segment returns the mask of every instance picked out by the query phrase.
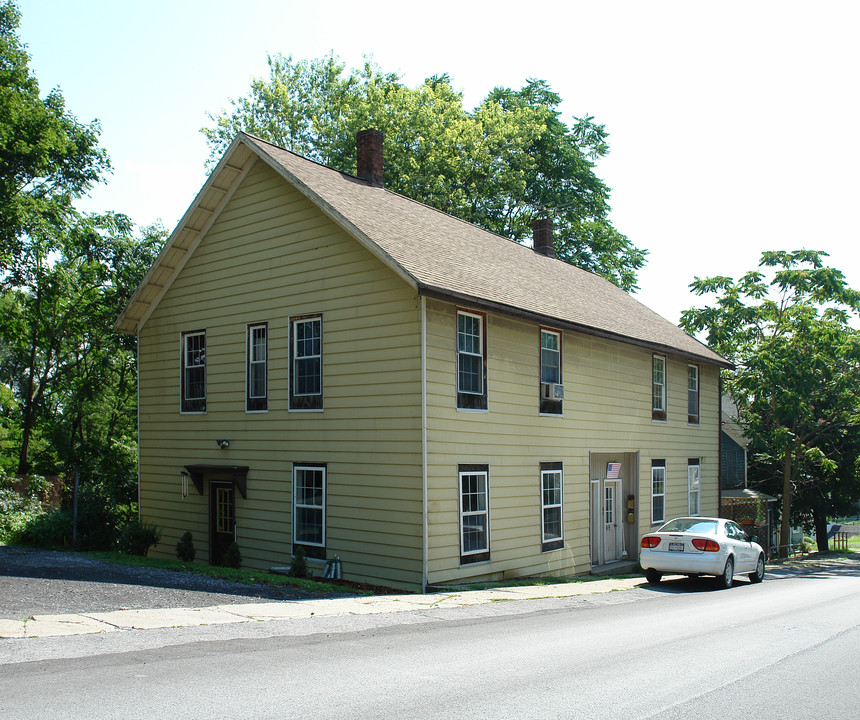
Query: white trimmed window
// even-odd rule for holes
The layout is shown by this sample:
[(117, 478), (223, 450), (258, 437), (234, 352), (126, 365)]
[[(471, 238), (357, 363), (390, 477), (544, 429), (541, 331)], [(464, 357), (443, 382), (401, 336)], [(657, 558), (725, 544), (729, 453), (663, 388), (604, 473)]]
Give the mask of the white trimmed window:
[(560, 463), (541, 463), (541, 515), (542, 551), (548, 551), (563, 547), (563, 514), (562, 509), (563, 475)]
[(665, 460), (652, 460), (651, 475), (651, 520), (652, 524), (662, 523), (665, 519), (665, 503), (666, 473)]
[(322, 358), (323, 344), (322, 315), (313, 315), (291, 318), (290, 323), (291, 340), (290, 347), (290, 355), (292, 375), (290, 386), (290, 410), (321, 410), (323, 406), (323, 362)]
[(483, 314), (464, 311), (457, 311), (457, 407), (461, 409), (486, 410), (488, 406), (487, 402), (486, 349), (486, 318)]
[(562, 356), (561, 333), (552, 330), (541, 329), (540, 366), (541, 389), (539, 410), (542, 414), (563, 414)]
[(688, 460), (688, 483), (689, 515), (694, 516), (699, 515), (701, 511), (700, 498), (701, 483), (700, 478), (700, 462), (698, 458)]
[(206, 333), (204, 329), (200, 331), (186, 332), (182, 334), (181, 412), (206, 412)]
[(692, 364), (688, 366), (688, 423), (693, 424), (699, 424), (700, 393), (699, 386), (699, 366)]
[(304, 547), (308, 557), (325, 557), (326, 529), (326, 465), (295, 465), (293, 470), (294, 480), (293, 507), (293, 542)]
[(267, 344), (267, 323), (248, 325), (247, 338), (247, 381), (246, 412), (264, 411), (267, 409), (267, 361), (268, 357)]
[(489, 559), (489, 513), (488, 490), (488, 466), (460, 466), (459, 473), (460, 515), (460, 528), (461, 564), (483, 561)]
[(654, 354), (652, 357), (652, 419), (663, 421), (667, 420), (666, 383), (666, 356)]

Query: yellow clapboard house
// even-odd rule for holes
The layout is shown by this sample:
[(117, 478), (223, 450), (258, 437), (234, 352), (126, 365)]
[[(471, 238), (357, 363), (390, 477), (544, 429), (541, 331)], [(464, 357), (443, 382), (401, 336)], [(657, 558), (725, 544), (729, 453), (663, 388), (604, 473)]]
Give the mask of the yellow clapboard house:
[(536, 222), (534, 249), (510, 241), (383, 188), (381, 133), (365, 130), (358, 142), (358, 178), (318, 164), (247, 134), (237, 135), (116, 323), (117, 331), (138, 336), (141, 519), (159, 525), (163, 539), (154, 552), (170, 557), (181, 534), (191, 531), (201, 561), (219, 563), (229, 544), (237, 541), (246, 567), (287, 566), (300, 545), (316, 575), (327, 560), (339, 557), (345, 578), (405, 588), (546, 574), (575, 575), (637, 557), (639, 537), (664, 519), (692, 513), (716, 515), (719, 501), (719, 369), (730, 366), (724, 359), (607, 281), (552, 257), (551, 224)]

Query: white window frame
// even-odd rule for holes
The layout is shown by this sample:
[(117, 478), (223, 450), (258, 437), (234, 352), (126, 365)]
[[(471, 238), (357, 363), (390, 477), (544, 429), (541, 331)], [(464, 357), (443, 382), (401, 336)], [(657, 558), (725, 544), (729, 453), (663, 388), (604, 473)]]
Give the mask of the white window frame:
[[(325, 465), (304, 465), (298, 464), (293, 466), (293, 543), (297, 544), (324, 548), (326, 544), (327, 520), (326, 508), (327, 486), (327, 469)], [(320, 472), (322, 476), (322, 499), (319, 505), (299, 502), (299, 475), (303, 472)], [(298, 537), (299, 525), (299, 512), (302, 508), (320, 511), (321, 517), (322, 539), (320, 543), (307, 541)]]
[[(652, 524), (656, 524), (665, 522), (666, 475), (666, 465), (652, 465), (651, 470), (651, 520)], [(660, 498), (662, 503), (660, 518), (655, 512), (655, 499)], [(662, 487), (662, 492), (655, 492), (655, 485), (658, 479), (660, 475), (660, 480)]]
[[(180, 409), (180, 413), (197, 414), (205, 413), (207, 401), (207, 378), (206, 363), (207, 345), (206, 330), (181, 332), (181, 348)], [(189, 339), (203, 337), (202, 353), (203, 359), (202, 364), (190, 369), (188, 362)], [(203, 378), (202, 387), (202, 395), (193, 397), (188, 394), (189, 385), (187, 372), (191, 369), (202, 369)], [(203, 409), (186, 409), (186, 402), (194, 402), (202, 401)]]
[[(247, 325), (246, 340), (247, 345), (246, 368), (246, 412), (266, 412), (266, 409), (249, 409), (252, 400), (265, 400), (267, 405), (268, 395), (268, 323), (255, 323)], [(262, 395), (253, 395), (253, 367), (263, 365), (263, 379), (264, 391)], [(262, 329), (265, 334), (263, 345), (263, 360), (259, 359), (255, 354), (257, 347), (255, 343), (255, 333)]]
[[(322, 316), (316, 316), (312, 317), (293, 319), (293, 395), (297, 397), (302, 397), (317, 396), (322, 394)], [(300, 360), (313, 360), (315, 359), (319, 360), (319, 390), (315, 392), (299, 392), (297, 385), (298, 381), (298, 375), (296, 368)], [(317, 324), (319, 327), (319, 354), (299, 355), (299, 349), (298, 326), (307, 324)]]
[[(652, 419), (660, 421), (664, 421), (668, 419), (667, 410), (667, 359), (665, 355), (655, 354), (652, 355), (652, 374), (651, 387), (652, 409)], [(662, 377), (659, 383), (657, 379), (658, 369), (658, 364), (661, 366), (659, 371)]]
[(701, 472), (699, 460), (693, 461), (692, 459), (688, 461), (688, 508), (690, 516), (697, 516), (701, 514)]
[[(562, 384), (562, 354), (561, 333), (556, 331), (541, 328), (540, 332), (541, 336), (541, 344), (540, 348), (541, 352), (540, 365), (541, 382), (544, 383)], [(556, 369), (557, 367), (557, 378), (554, 380), (544, 380), (544, 368), (552, 366), (544, 364), (544, 351), (554, 354), (557, 360)], [(555, 337), (557, 348), (549, 348), (544, 345), (544, 336)]]
[[(556, 470), (541, 470), (541, 531), (542, 543), (549, 543), (562, 540), (564, 536), (563, 523), (563, 472), (560, 468)], [(550, 509), (558, 509), (559, 515), (559, 535), (548, 535), (546, 529), (546, 511)], [(558, 503), (547, 503), (547, 489), (546, 480), (549, 476), (557, 476), (558, 488)]]
[[(485, 361), (484, 354), (484, 316), (460, 310), (457, 310), (457, 393), (479, 396), (483, 396), (485, 392), (484, 381), (484, 372), (483, 370)], [(466, 390), (462, 388), (460, 384), (461, 374), (461, 358), (464, 356), (478, 358), (479, 366), (478, 378), (480, 383), (480, 390)], [(460, 317), (466, 317), (474, 319), (477, 323), (478, 330), (477, 341), (479, 352), (475, 352), (462, 349), (460, 340), (461, 336), (460, 325)], [(467, 337), (475, 337), (471, 333)]]
[[(700, 401), (701, 397), (700, 388), (700, 370), (698, 365), (694, 364), (688, 364), (688, 423), (696, 425), (700, 423)], [(695, 403), (696, 411), (695, 415), (690, 412), (691, 399), (695, 395)]]
[[(461, 557), (465, 556), (489, 553), (490, 545), (489, 494), (489, 483), (488, 470), (462, 470), (458, 472), (460, 543), (460, 551)], [(464, 491), (463, 480), (468, 476), (481, 478), (483, 486), (483, 508), (476, 510), (464, 510)], [(485, 541), (483, 547), (466, 550), (465, 531), (467, 520), (473, 517), (484, 517)]]

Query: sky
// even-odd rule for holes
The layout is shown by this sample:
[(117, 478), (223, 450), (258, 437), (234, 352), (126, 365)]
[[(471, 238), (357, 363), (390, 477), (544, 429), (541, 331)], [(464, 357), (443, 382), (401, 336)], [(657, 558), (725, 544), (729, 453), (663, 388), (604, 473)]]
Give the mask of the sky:
[(860, 187), (860, 41), (860, 4), (852, 0), (807, 2), (756, 0), (710, 2), (616, 1), (483, 2), (436, 0), (431, 3), (283, 0), (17, 0), (22, 13), (20, 33), (43, 94), (60, 86), (68, 109), (81, 122), (101, 121), (101, 143), (111, 157), (114, 173), (80, 205), (85, 211), (120, 211), (142, 226), (159, 220), (172, 231), (205, 181), (208, 148), (200, 129), (249, 91), (252, 78), (267, 76), (267, 53), (312, 60), (332, 52), (354, 68), (369, 54), (385, 71), (397, 71), (411, 88), (433, 74), (448, 73), (468, 109), (477, 105), (494, 86), (520, 87), (530, 78), (544, 79), (563, 99), (562, 120), (590, 114), (609, 131), (610, 154), (597, 165), (597, 174), (611, 187), (612, 224), (650, 255), (639, 275), (638, 299), (674, 323), (685, 308), (706, 303), (688, 289), (695, 277), (725, 275), (736, 278), (756, 268), (763, 250), (824, 249), (854, 288), (860, 288), (860, 241), (856, 216)]

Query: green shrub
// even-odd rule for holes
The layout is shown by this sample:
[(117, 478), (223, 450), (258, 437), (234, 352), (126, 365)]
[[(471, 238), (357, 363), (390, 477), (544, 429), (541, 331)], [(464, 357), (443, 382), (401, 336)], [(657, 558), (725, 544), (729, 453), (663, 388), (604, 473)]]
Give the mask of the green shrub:
[(28, 523), (32, 522), (43, 513), (41, 505), (36, 499), (20, 497), (12, 488), (0, 488), (0, 542), (13, 542)]
[(124, 554), (146, 556), (150, 548), (157, 545), (161, 538), (160, 530), (155, 525), (134, 520), (125, 525), (120, 533), (117, 545), (118, 550)]
[(241, 567), (241, 555), (239, 547), (237, 543), (233, 541), (228, 547), (225, 553), (223, 561), (224, 566), (237, 569)]
[(305, 549), (299, 545), (294, 552), (294, 557), (289, 572), (289, 576), (299, 578), (308, 578), (308, 572)]
[(193, 543), (192, 533), (190, 531), (186, 531), (177, 543), (176, 548), (177, 558), (185, 562), (193, 562), (195, 558), (196, 552)]
[(69, 513), (60, 509), (41, 513), (31, 518), (17, 531), (13, 535), (11, 539), (13, 543), (41, 548), (65, 547), (71, 545), (72, 529), (72, 518)]

